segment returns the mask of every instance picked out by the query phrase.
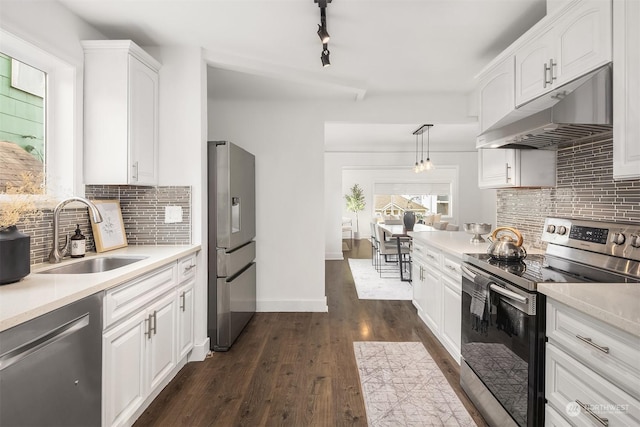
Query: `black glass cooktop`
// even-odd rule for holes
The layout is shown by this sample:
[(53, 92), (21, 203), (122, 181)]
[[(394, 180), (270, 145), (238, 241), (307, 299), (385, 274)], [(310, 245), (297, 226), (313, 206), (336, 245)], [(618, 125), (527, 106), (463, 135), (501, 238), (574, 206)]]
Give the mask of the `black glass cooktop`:
[(536, 290), (536, 283), (553, 282), (560, 283), (583, 282), (590, 280), (566, 272), (549, 267), (547, 263), (544, 255), (536, 254), (528, 254), (524, 260), (520, 261), (508, 262), (496, 260), (492, 258), (486, 253), (473, 253), (471, 254), (464, 254), (463, 260), (481, 269), (527, 289)]

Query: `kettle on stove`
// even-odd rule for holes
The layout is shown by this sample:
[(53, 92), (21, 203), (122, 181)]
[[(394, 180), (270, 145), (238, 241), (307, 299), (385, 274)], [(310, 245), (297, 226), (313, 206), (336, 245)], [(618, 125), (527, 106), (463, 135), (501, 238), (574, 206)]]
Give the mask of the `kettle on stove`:
[[(523, 260), (527, 254), (525, 249), (522, 245), (523, 241), (523, 236), (517, 229), (510, 227), (497, 227), (488, 239), (492, 242), (487, 251), (491, 258), (502, 261), (513, 262)], [(502, 235), (498, 238), (498, 234), (502, 231), (509, 231), (517, 238), (515, 239), (508, 235)]]

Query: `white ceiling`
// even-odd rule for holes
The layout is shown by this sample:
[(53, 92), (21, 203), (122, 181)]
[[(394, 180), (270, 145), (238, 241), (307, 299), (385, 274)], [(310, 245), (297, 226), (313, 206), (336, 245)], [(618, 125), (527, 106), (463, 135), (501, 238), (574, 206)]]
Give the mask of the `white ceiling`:
[[(546, 0), (335, 0), (327, 6), (327, 25), (330, 35), (331, 67), (323, 68), (320, 61), (321, 43), (316, 33), (321, 11), (312, 0), (58, 0), (111, 39), (131, 39), (143, 46), (168, 45), (201, 46), (210, 65), (209, 94), (223, 98), (300, 99), (361, 99), (370, 96), (418, 95), (433, 92), (467, 93), (473, 88), (475, 75), (494, 57), (540, 19), (546, 12)], [(382, 125), (377, 134), (367, 134), (373, 127), (350, 124), (341, 132), (339, 123), (328, 126), (327, 146), (337, 145), (346, 133), (370, 141), (394, 132), (405, 137), (420, 124)], [(465, 135), (467, 124), (459, 129)]]

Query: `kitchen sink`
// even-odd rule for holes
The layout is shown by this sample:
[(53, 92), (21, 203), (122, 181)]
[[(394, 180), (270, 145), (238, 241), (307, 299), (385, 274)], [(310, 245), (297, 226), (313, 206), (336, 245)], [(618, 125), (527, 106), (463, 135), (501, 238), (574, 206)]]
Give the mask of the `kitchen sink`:
[(90, 258), (77, 262), (37, 272), (40, 274), (87, 274), (104, 272), (116, 269), (139, 261), (147, 258), (147, 256), (109, 256), (105, 257)]

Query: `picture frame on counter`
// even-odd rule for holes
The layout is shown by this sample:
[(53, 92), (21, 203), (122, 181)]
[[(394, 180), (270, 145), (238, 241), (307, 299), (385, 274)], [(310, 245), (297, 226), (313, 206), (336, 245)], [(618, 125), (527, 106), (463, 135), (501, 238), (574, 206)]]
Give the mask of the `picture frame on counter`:
[(95, 223), (90, 215), (90, 219), (95, 242), (96, 250), (99, 253), (108, 251), (128, 246), (119, 200), (92, 200), (104, 220), (100, 223)]

